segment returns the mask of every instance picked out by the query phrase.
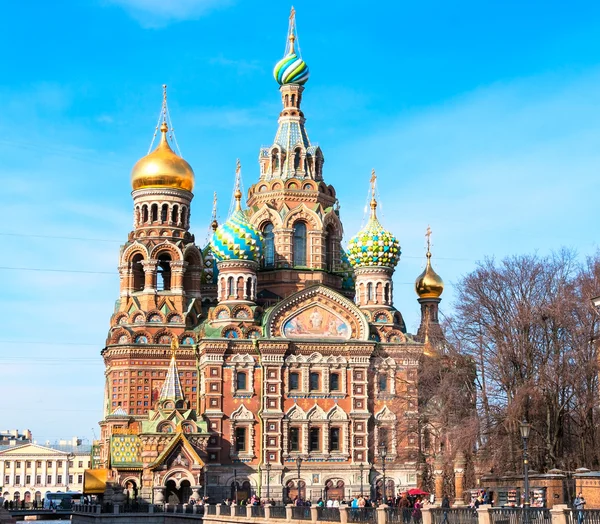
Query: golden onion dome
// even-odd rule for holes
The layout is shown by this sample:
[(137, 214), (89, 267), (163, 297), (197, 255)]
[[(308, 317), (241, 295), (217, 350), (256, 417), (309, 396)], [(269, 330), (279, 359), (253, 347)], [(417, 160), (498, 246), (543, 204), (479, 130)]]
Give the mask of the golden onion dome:
[(167, 138), (168, 127), (167, 123), (163, 122), (160, 129), (161, 133), (160, 141), (156, 149), (138, 161), (133, 168), (131, 175), (131, 182), (133, 190), (152, 188), (168, 188), (192, 191), (194, 186), (194, 173), (188, 162), (174, 152), (169, 145)]
[(427, 263), (425, 269), (417, 279), (415, 283), (415, 288), (416, 292), (420, 298), (439, 298), (443, 292), (444, 288), (444, 284), (442, 279), (433, 269), (431, 265), (431, 254), (428, 250), (427, 255)]

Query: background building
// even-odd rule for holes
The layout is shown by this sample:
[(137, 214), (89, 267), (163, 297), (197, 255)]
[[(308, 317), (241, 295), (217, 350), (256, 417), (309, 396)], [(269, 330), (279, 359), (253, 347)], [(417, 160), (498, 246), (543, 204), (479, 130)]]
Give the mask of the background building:
[(165, 92), (159, 146), (135, 165), (132, 174), (134, 227), (120, 252), (120, 291), (103, 355), (106, 365), (105, 416), (101, 424), (100, 463), (117, 489), (117, 495), (156, 501), (183, 502), (206, 493), (216, 499), (259, 493), (273, 497), (343, 498), (361, 491), (382, 498), (385, 460), (386, 496), (417, 485), (422, 446), (418, 415), (419, 368), (423, 358), (436, 355), (431, 339), (439, 340), (438, 307), (444, 284), (432, 269), (429, 251), (426, 271), (418, 277), (416, 287), (422, 309), (422, 324), (416, 337), (407, 333), (401, 313), (394, 308), (393, 272), (401, 254), (399, 242), (377, 219), (376, 173), (371, 174), (371, 214), (365, 226), (350, 242), (346, 252), (341, 245), (343, 229), (335, 188), (324, 181), (324, 152), (309, 140), (301, 105), (309, 69), (297, 52), (295, 20), (292, 12), (285, 55), (274, 68), (283, 106), (272, 146), (259, 149), (259, 176), (242, 202), (239, 162), (236, 170), (235, 209), (223, 225), (213, 222), (214, 235), (210, 245), (199, 247), (190, 231), (190, 206), (195, 177), (191, 166), (173, 151)]
[(0, 447), (0, 475), (3, 499), (7, 500), (33, 502), (34, 498), (39, 502), (49, 492), (83, 491), (84, 470), (91, 467), (90, 446), (81, 444), (81, 440), (75, 438), (70, 441), (60, 441), (55, 444), (40, 445), (33, 443), (27, 443)]

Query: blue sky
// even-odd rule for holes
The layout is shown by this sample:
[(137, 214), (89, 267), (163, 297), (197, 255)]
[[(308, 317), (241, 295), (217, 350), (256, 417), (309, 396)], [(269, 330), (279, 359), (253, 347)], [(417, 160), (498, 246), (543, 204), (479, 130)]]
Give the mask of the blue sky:
[[(0, 428), (30, 428), (39, 442), (77, 435), (91, 439), (101, 416), (104, 367), (100, 355), (118, 288), (118, 250), (132, 225), (129, 169), (148, 149), (160, 107), (162, 83), (169, 84), (170, 109), (181, 151), (197, 173), (192, 226), (201, 244), (207, 236), (213, 189), (220, 194), (220, 218), (228, 211), (236, 158), (241, 158), (245, 187), (256, 181), (258, 148), (273, 141), (280, 101), (270, 70), (283, 53), (290, 5), (280, 1), (164, 0), (101, 0), (46, 2), (29, 0), (3, 6), (3, 73), (0, 77), (0, 141), (3, 262), (0, 307), (4, 328), (0, 341)], [(324, 148), (326, 181), (337, 188), (347, 241), (361, 226), (371, 167), (378, 171), (383, 223), (399, 237), (404, 254), (396, 272), (395, 302), (413, 333), (419, 320), (412, 283), (423, 267), (425, 228), (432, 224), (434, 265), (447, 283), (442, 309), (451, 312), (454, 284), (482, 258), (571, 247), (584, 256), (597, 250), (600, 147), (600, 6), (597, 2), (509, 1), (345, 2), (300, 0), (295, 3), (301, 50), (311, 70), (303, 102), (310, 139)], [(51, 272), (6, 268), (57, 269)]]

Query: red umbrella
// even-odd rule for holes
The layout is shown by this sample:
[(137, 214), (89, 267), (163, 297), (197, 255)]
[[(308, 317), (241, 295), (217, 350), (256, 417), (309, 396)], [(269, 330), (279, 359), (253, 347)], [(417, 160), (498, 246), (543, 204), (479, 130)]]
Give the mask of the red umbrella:
[(417, 488), (414, 488), (407, 491), (408, 495), (414, 496), (429, 495), (429, 493)]

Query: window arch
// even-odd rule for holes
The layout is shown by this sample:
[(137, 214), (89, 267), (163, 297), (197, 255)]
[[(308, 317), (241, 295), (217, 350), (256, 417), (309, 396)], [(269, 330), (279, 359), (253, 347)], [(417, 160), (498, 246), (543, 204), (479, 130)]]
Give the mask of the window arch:
[(272, 171), (277, 171), (279, 168), (279, 153), (278, 149), (273, 149), (271, 155), (271, 161)]
[(301, 156), (301, 152), (300, 148), (296, 148), (294, 152), (294, 170), (298, 170), (300, 167)]
[(152, 222), (157, 221), (158, 217), (158, 205), (156, 204), (152, 204), (151, 209), (151, 220)]
[(148, 221), (148, 207), (147, 205), (143, 205), (142, 208), (142, 221), (143, 223), (147, 223)]
[(230, 276), (227, 281), (227, 296), (230, 297), (236, 297), (236, 294), (235, 281), (233, 277), (234, 276)]
[(144, 288), (144, 271), (142, 263), (143, 259), (143, 255), (141, 253), (137, 253), (133, 258), (131, 263), (132, 271), (132, 285), (133, 291), (142, 291)]
[(157, 290), (159, 291), (163, 290), (168, 292), (171, 288), (171, 256), (165, 252), (158, 257), (157, 284)]
[(161, 222), (163, 223), (167, 222), (168, 214), (168, 203), (167, 205), (166, 203), (162, 205), (161, 210)]
[(273, 267), (275, 264), (275, 246), (274, 227), (272, 223), (267, 223), (263, 229), (264, 244), (265, 248), (264, 263), (265, 267)]
[(367, 298), (366, 296), (367, 302), (372, 302), (374, 298), (373, 295), (373, 285), (370, 281), (368, 284), (367, 282)]
[(303, 222), (296, 222), (294, 225), (293, 254), (294, 262), (294, 266), (307, 266), (307, 225)]
[(334, 231), (331, 225), (326, 228), (325, 260), (326, 266), (326, 270), (331, 271), (335, 270), (334, 263), (334, 258), (335, 260), (334, 251)]
[(171, 222), (174, 224), (172, 225), (177, 225), (178, 223), (179, 206), (176, 204), (172, 207), (171, 214)]

